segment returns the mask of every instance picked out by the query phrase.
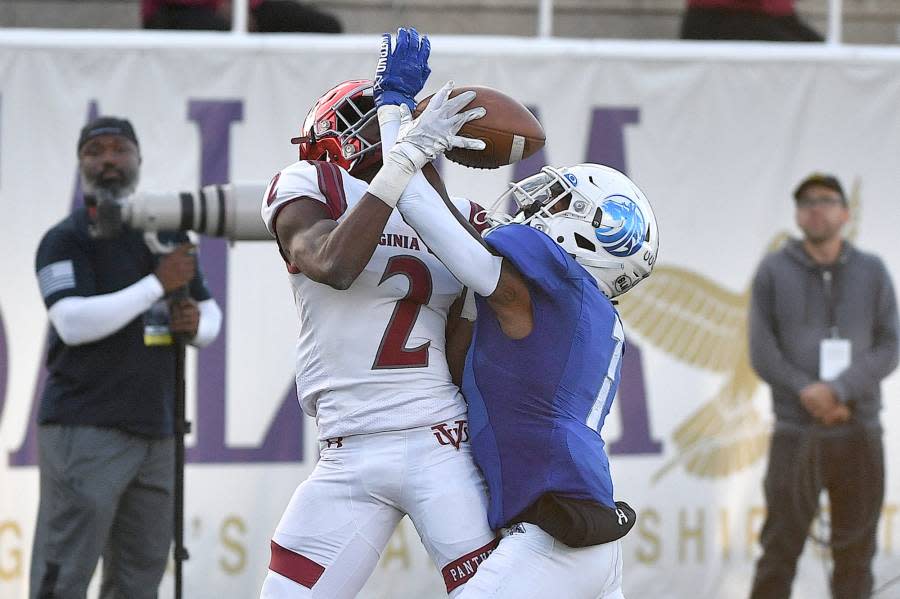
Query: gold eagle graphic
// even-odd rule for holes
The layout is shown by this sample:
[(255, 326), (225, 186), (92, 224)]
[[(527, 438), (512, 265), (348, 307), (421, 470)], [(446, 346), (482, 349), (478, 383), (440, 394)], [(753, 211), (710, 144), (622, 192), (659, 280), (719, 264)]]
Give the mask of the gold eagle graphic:
[[(688, 472), (699, 477), (718, 478), (728, 476), (753, 464), (767, 452), (771, 430), (769, 424), (755, 408), (752, 399), (761, 382), (750, 365), (747, 327), (750, 287), (739, 293), (730, 291), (704, 276), (680, 267), (657, 265), (651, 277), (624, 296), (618, 307), (628, 333), (636, 332), (641, 339), (690, 366), (726, 375), (725, 382), (712, 397), (680, 423), (671, 436), (678, 452), (653, 475), (652, 482), (657, 481), (680, 462)], [(860, 183), (858, 178), (853, 185), (850, 200), (851, 219), (846, 235), (849, 240), (856, 237), (861, 203), (859, 195)], [(769, 244), (767, 251), (776, 250), (789, 237), (787, 232), (779, 232)]]

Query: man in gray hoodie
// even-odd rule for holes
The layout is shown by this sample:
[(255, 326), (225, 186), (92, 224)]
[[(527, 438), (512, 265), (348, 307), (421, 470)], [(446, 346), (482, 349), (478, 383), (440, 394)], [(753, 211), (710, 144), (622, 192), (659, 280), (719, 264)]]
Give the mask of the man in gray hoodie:
[(753, 282), (750, 316), (750, 349), (753, 368), (771, 387), (776, 421), (764, 486), (768, 512), (761, 536), (763, 555), (758, 561), (751, 599), (789, 598), (797, 561), (818, 508), (818, 496), (823, 487), (829, 494), (831, 529), (830, 542), (834, 564), (831, 586), (834, 599), (863, 599), (870, 596), (874, 582), (870, 565), (876, 549), (876, 531), (884, 494), (884, 463), (879, 414), (881, 406), (880, 382), (898, 365), (898, 309), (890, 278), (880, 258), (857, 249), (842, 237), (842, 228), (850, 218), (846, 197), (836, 177), (815, 173), (802, 181), (795, 191), (796, 221), (803, 234), (803, 240), (791, 240), (763, 260)]

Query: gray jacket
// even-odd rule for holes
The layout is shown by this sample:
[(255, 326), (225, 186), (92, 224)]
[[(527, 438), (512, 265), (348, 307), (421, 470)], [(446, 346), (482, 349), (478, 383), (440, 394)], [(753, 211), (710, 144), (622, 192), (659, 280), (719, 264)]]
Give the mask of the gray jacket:
[[(848, 404), (855, 420), (869, 427), (878, 428), (881, 403), (880, 382), (898, 365), (898, 309), (891, 281), (882, 261), (878, 257), (861, 251), (845, 241), (837, 263), (826, 268), (816, 265), (804, 250), (801, 241), (791, 239), (779, 250), (768, 255), (761, 263), (753, 281), (749, 326), (751, 363), (759, 376), (771, 386), (777, 427), (807, 427), (815, 422), (800, 402), (799, 390), (818, 379), (820, 340), (832, 337), (831, 324), (836, 327), (837, 336), (852, 341), (852, 365), (830, 384), (841, 401)], [(847, 429), (849, 424), (833, 428), (836, 434)]]

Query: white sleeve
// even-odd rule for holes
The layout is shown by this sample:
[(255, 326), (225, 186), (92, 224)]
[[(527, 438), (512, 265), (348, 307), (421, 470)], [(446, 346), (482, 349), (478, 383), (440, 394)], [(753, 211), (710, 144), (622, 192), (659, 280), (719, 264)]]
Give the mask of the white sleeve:
[(405, 221), (416, 230), (427, 246), (459, 281), (483, 297), (491, 296), (499, 282), (502, 258), (494, 255), (465, 229), (460, 224), (444, 204), (443, 200), (427, 181), (422, 173), (418, 172), (409, 183), (397, 206)]
[(381, 142), (381, 149), (382, 155), (387, 154), (395, 144), (399, 133), (399, 129), (401, 121), (401, 114), (399, 106), (391, 105), (381, 105), (377, 111)]
[(72, 296), (61, 299), (52, 305), (48, 312), (50, 320), (59, 336), (66, 345), (75, 346), (100, 340), (118, 331), (148, 309), (164, 295), (164, 289), (155, 275), (150, 274), (133, 284), (116, 292), (88, 297)]
[(261, 215), (270, 234), (275, 237), (275, 221), (279, 212), (287, 205), (301, 198), (308, 198), (321, 202), (326, 208), (333, 219), (337, 220), (346, 209), (345, 193), (343, 187), (344, 171), (334, 164), (316, 161), (299, 161), (287, 167), (275, 175), (268, 185), (262, 199)]
[(200, 314), (197, 332), (195, 336), (190, 342), (190, 344), (201, 348), (210, 344), (217, 336), (220, 330), (222, 321), (222, 313), (215, 300), (212, 298), (199, 302), (198, 307)]
[[(457, 222), (456, 218), (447, 208), (438, 192), (432, 188), (420, 170), (410, 180), (396, 206), (406, 222), (413, 227), (429, 248), (461, 283), (484, 297), (491, 295), (499, 282), (502, 259), (492, 254), (477, 240)], [(399, 111), (382, 105), (378, 111), (379, 124), (382, 141), (382, 154), (385, 155), (396, 140), (400, 124)]]
[(474, 293), (470, 288), (465, 288), (465, 294), (464, 301), (460, 316), (464, 319), (473, 322), (477, 319), (477, 306), (475, 300)]

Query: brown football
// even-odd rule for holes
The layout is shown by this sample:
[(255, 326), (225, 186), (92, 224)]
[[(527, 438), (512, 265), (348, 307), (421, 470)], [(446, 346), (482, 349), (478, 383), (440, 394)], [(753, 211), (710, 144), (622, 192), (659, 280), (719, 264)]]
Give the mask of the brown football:
[[(490, 169), (514, 163), (533, 154), (545, 144), (545, 134), (541, 125), (532, 113), (521, 103), (496, 89), (484, 86), (459, 86), (450, 93), (451, 98), (465, 91), (476, 91), (476, 98), (463, 109), (465, 110), (481, 106), (486, 110), (485, 116), (465, 124), (460, 131), (460, 135), (483, 140), (487, 147), (482, 151), (454, 149), (445, 154), (448, 159), (464, 166)], [(427, 105), (432, 95), (418, 103), (413, 115), (417, 116)]]

